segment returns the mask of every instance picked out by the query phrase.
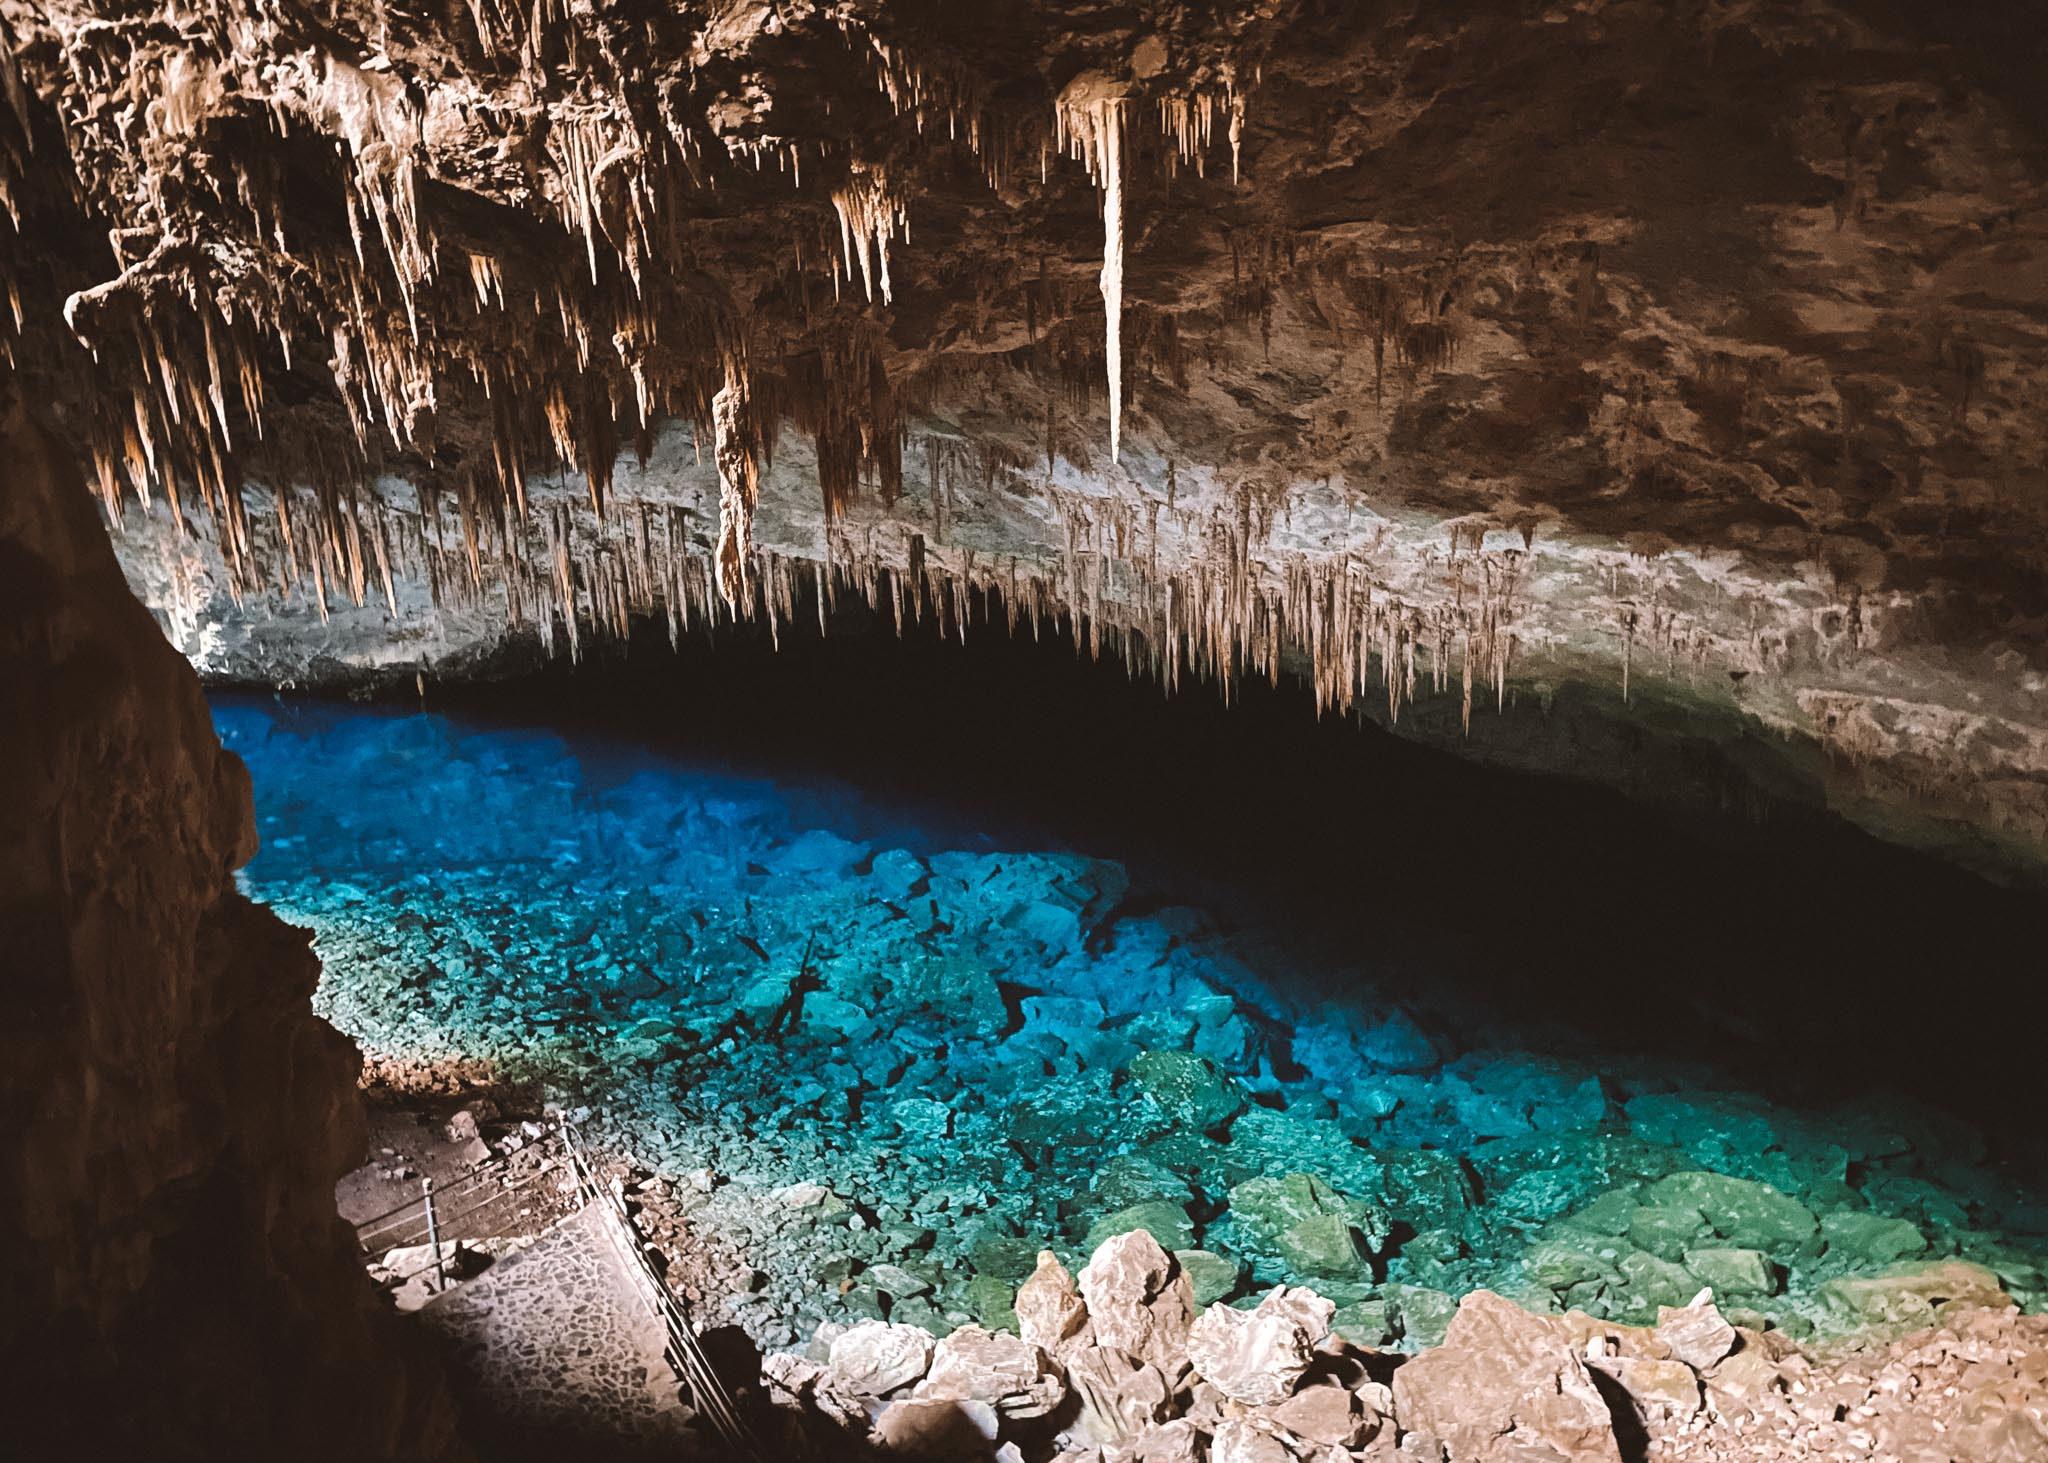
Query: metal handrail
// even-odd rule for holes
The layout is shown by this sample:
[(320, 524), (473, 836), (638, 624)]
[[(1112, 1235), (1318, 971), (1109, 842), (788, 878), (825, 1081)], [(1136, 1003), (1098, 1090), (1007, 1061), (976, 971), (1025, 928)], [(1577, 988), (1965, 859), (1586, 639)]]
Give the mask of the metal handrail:
[[(358, 1236), (375, 1232), (389, 1226), (391, 1222), (408, 1211), (419, 1208), (424, 1202), (422, 1197), (415, 1196), (386, 1211), (353, 1224)], [(469, 1173), (443, 1186), (437, 1187), (436, 1193), (445, 1196), (482, 1180), (503, 1169), (505, 1162), (502, 1157), (494, 1157), (489, 1163), (480, 1165)]]
[(703, 1350), (678, 1298), (647, 1258), (621, 1192), (599, 1180), (574, 1129), (565, 1119), (560, 1125), (564, 1146), (578, 1184), (588, 1200), (598, 1205), (609, 1222), (604, 1228), (615, 1247), (644, 1280), (643, 1300), (663, 1323), (669, 1340), (668, 1359), (688, 1387), (699, 1410), (707, 1416), (738, 1459), (760, 1460), (763, 1454)]
[[(437, 1185), (434, 1190), (435, 1205), (430, 1207), (424, 1194), (411, 1198), (388, 1210), (352, 1225), (360, 1248), (365, 1255), (395, 1247), (390, 1242), (371, 1247), (368, 1237), (404, 1224), (424, 1223), (426, 1209), (444, 1204), (450, 1197), (506, 1172), (510, 1163), (509, 1154), (499, 1153), (446, 1185)], [(554, 1171), (556, 1163), (552, 1160), (518, 1183), (494, 1192), (493, 1196), (460, 1212), (465, 1214), (474, 1212), (499, 1197), (517, 1192), (542, 1175)], [(536, 1140), (536, 1147), (546, 1140)]]
[[(376, 1251), (364, 1246), (364, 1255), (368, 1257), (397, 1248), (405, 1248), (428, 1239), (436, 1221), (444, 1228), (517, 1194), (545, 1176), (557, 1172), (559, 1165), (551, 1163), (514, 1184), (494, 1191), (478, 1201), (452, 1213), (441, 1212), (440, 1203), (445, 1191), (435, 1188), (432, 1202), (418, 1219), (426, 1224), (430, 1234), (414, 1234), (408, 1243), (384, 1243)], [(451, 1238), (450, 1244), (460, 1242)]]

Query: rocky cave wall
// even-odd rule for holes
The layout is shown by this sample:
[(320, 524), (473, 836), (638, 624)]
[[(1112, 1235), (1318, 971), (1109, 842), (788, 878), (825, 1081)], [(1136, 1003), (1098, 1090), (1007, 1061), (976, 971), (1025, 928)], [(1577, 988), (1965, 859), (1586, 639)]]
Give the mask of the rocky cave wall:
[(9, 466), (0, 501), (0, 765), (0, 1082), (8, 1119), (0, 1204), (8, 1237), (0, 1280), (0, 1369), (7, 1377), (9, 1446), (29, 1456), (386, 1458), (443, 1454), (453, 1437), (432, 1364), (401, 1347), (376, 1305), (332, 1196), (337, 1177), (360, 1161), (365, 1137), (353, 1045), (313, 1015), (308, 1001), (319, 971), (306, 937), (236, 892), (232, 874), (256, 849), (248, 772), (217, 740), (196, 678), (127, 589), (66, 446), (31, 422), (15, 382), (5, 381), (0, 447)]
[(90, 465), (133, 581), (194, 661), (224, 679), (304, 685), (468, 670), (511, 643), (575, 655), (636, 619), (787, 616), (815, 584), (908, 613), (1012, 615), (1169, 682), (1298, 673), (1331, 705), (1518, 764), (1602, 774), (1606, 742), (1546, 726), (1545, 709), (1590, 690), (1633, 727), (1784, 747), (1792, 784), (1890, 836), (2038, 877), (2048, 843), (2048, 601), (2040, 388), (2048, 351), (2048, 130), (2037, 98), (2044, 30), (2028, 4), (1732, 3), (1101, 5), (860, 0), (452, 7), (6, 3), (0, 267), (19, 313), (7, 345)]

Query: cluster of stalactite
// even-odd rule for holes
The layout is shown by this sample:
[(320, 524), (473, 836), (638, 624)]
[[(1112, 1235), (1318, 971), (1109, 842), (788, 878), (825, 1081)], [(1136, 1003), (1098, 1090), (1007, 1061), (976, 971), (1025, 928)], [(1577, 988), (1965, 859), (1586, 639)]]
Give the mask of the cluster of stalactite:
[[(994, 480), (1048, 493), (1056, 461), (1088, 471), (1093, 445), (1075, 426), (1107, 383), (1111, 464), (1120, 453), (1129, 365), (1184, 382), (1187, 349), (1172, 313), (1124, 304), (1132, 118), (1155, 115), (1164, 167), (1201, 173), (1226, 139), (1238, 172), (1246, 94), (1227, 64), (1200, 82), (1084, 71), (1039, 111), (994, 108), (966, 72), (925, 66), (846, 13), (835, 17), (833, 42), (865, 56), (865, 87), (916, 135), (906, 147), (722, 130), (692, 101), (688, 73), (629, 65), (604, 45), (561, 45), (589, 16), (475, 0), (458, 50), (482, 49), (484, 92), (452, 104), (400, 79), (426, 35), (361, 37), (364, 60), (230, 1), (197, 9), (183, 28), (101, 23), (90, 5), (49, 6), (41, 30), (10, 45), (42, 65), (0, 66), (0, 198), (14, 227), (0, 279), (19, 302), (24, 211), (60, 206), (106, 222), (111, 278), (86, 258), (35, 260), (44, 296), (76, 270), (63, 321), (87, 389), (69, 391), (109, 514), (163, 496), (181, 533), (196, 504), (213, 529), (231, 593), (294, 584), (316, 604), (378, 596), (399, 613), (398, 583), (415, 569), (438, 601), (497, 593), (505, 617), (579, 649), (588, 628), (616, 631), (637, 616), (764, 613), (773, 596), (751, 526), (761, 478), (784, 423), (811, 438), (828, 527), (869, 487), (891, 504), (902, 494), (906, 420), (982, 367), (932, 350), (900, 376), (886, 309), (916, 283), (889, 251), (909, 238), (922, 148), (964, 147), (999, 193), (1035, 144), (1044, 185), (1068, 156), (1100, 190), (1104, 330), (1087, 341), (1070, 281), (1005, 275), (1046, 388), (1045, 484), (1032, 485), (1014, 449), (934, 436), (925, 445), (933, 521), (912, 582), (943, 574), (1028, 607), (1034, 624), (1068, 606), (1071, 633), (1098, 655), (1108, 643), (1173, 686), (1189, 671), (1229, 684), (1299, 655), (1324, 707), (1350, 707), (1376, 664), (1394, 717), (1420, 684), (1499, 694), (1516, 652), (1513, 572), (1472, 569), (1422, 607), (1393, 596), (1358, 559), (1266, 562), (1242, 523), (1179, 528), (1176, 553), (1138, 557), (1100, 542), (1027, 573), (1017, 600), (991, 567), (951, 552), (954, 483)], [(1409, 373), (1441, 370), (1457, 345), (1445, 315), (1456, 257), (1408, 277), (1309, 260), (1308, 303), (1368, 323), (1378, 386), (1386, 359)], [(718, 522), (689, 525), (611, 500), (614, 461), (673, 418), (689, 422), (718, 470)], [(1295, 236), (1269, 226), (1235, 231), (1224, 320), (1271, 319), (1276, 278), (1299, 275)], [(529, 485), (564, 466), (584, 478), (593, 516), (646, 548), (608, 550)], [(1625, 663), (1646, 640), (1672, 658), (1706, 651), (1654, 602), (1617, 612)], [(450, 182), (450, 129), (466, 142), (532, 143), (529, 171)], [(719, 243), (719, 220), (767, 220), (740, 246)], [(40, 201), (20, 188), (40, 147), (44, 185)], [(303, 205), (308, 183), (332, 185), (331, 211)], [(1089, 499), (1096, 538), (1118, 511)], [(1454, 545), (1452, 565), (1494, 564)], [(516, 116), (509, 97), (553, 97)], [(830, 269), (830, 299), (807, 276)]]
[[(244, 560), (247, 538), (239, 492), (247, 477), (310, 484), (323, 500), (322, 524), (339, 533), (344, 490), (370, 487), (388, 464), (422, 480), (470, 479), (524, 508), (527, 477), (556, 460), (581, 469), (601, 509), (622, 439), (668, 415), (707, 421), (723, 341), (735, 332), (720, 304), (649, 298), (641, 265), (659, 245), (651, 218), (686, 170), (648, 166), (648, 137), (630, 135), (614, 116), (568, 110), (548, 118), (545, 180), (566, 230), (588, 262), (587, 286), (549, 257), (500, 248), (487, 233), (422, 203), (430, 159), (419, 100), (396, 76), (243, 32), (253, 17), (215, 6), (179, 35), (145, 25), (92, 25), (90, 14), (51, 13), (74, 84), (52, 95), (61, 123), (36, 140), (75, 170), (87, 208), (108, 218), (114, 277), (70, 293), (64, 322), (94, 358), (82, 434), (111, 516), (128, 493), (145, 505), (160, 492), (181, 521), (197, 497), (231, 561)], [(287, 208), (277, 158), (317, 140), (332, 144), (339, 219)], [(136, 167), (129, 150), (207, 168), (218, 197), (128, 196), (115, 184), (160, 176)], [(265, 381), (324, 367), (342, 425), (307, 412), (279, 412)]]
[[(312, 488), (318, 506), (303, 522), (337, 559), (361, 498), (387, 476), (502, 500), (525, 517), (529, 480), (560, 465), (583, 475), (594, 510), (605, 513), (617, 454), (672, 418), (721, 439), (721, 401), (745, 404), (756, 443), (790, 419), (815, 434), (826, 512), (842, 510), (865, 481), (892, 497), (900, 480), (903, 383), (890, 380), (884, 332), (864, 313), (906, 287), (889, 247), (908, 236), (915, 186), (896, 166), (853, 156), (858, 124), (839, 142), (725, 126), (694, 100), (690, 43), (704, 17), (642, 22), (545, 0), (531, 7), (481, 0), (436, 19), (377, 10), (358, 35), (345, 8), (325, 28), (249, 0), (227, 0), (111, 19), (88, 0), (33, 11), (0, 67), (18, 124), (0, 145), (0, 200), (19, 218), (13, 188), (37, 142), (68, 178), (76, 213), (107, 231), (110, 278), (90, 258), (42, 263), (41, 293), (68, 298), (64, 324), (84, 349), (81, 435), (110, 517), (162, 495), (180, 524), (195, 507), (211, 520), (236, 577), (257, 581), (241, 487), (250, 480)], [(959, 67), (926, 67), (850, 9), (825, 24), (867, 61), (866, 86), (929, 147), (965, 146), (1000, 190), (1035, 129), (1040, 157), (1070, 147), (1103, 190), (1110, 448), (1117, 457), (1122, 419), (1122, 134), (1135, 91), (1099, 105), (1062, 97), (1036, 116), (991, 107)], [(759, 249), (737, 260), (699, 224), (762, 210), (762, 187), (802, 190), (809, 155), (817, 205), (776, 214), (795, 262), (832, 260), (833, 305), (779, 280), (764, 314)], [(1160, 79), (1143, 92), (1171, 141), (1167, 164), (1200, 169), (1225, 117), (1235, 175), (1245, 108), (1239, 88)], [(745, 573), (750, 468), (721, 456), (734, 575)], [(468, 58), (464, 89), (439, 89), (426, 59), (443, 52)], [(21, 249), (0, 250), (0, 282), (17, 302)], [(530, 159), (521, 169), (472, 165), (488, 150)], [(860, 298), (838, 298), (857, 270)]]
[[(995, 554), (939, 538), (949, 474), (986, 484), (1008, 469), (956, 437), (925, 442), (933, 533), (901, 520), (825, 522), (822, 555), (782, 553), (725, 536), (729, 515), (646, 498), (619, 498), (602, 518), (558, 494), (519, 512), (502, 496), (423, 489), (412, 504), (345, 488), (335, 530), (313, 532), (324, 501), (308, 489), (276, 491), (242, 531), (260, 579), (235, 581), (236, 595), (273, 592), (283, 606), (308, 605), (325, 620), (337, 605), (381, 605), (396, 622), (426, 625), (450, 613), (533, 633), (546, 653), (580, 659), (592, 637), (624, 639), (643, 621), (665, 622), (671, 638), (726, 622), (763, 621), (775, 638), (811, 604), (822, 632), (840, 595), (857, 595), (898, 629), (934, 615), (941, 633), (966, 638), (970, 624), (999, 622), (1011, 633), (1069, 637), (1077, 653), (1122, 660), (1128, 670), (1175, 692), (1190, 680), (1216, 684), (1227, 701), (1243, 679), (1303, 675), (1320, 711), (1350, 712), (1371, 695), (1393, 721), (1420, 695), (1460, 690), (1467, 729), (1476, 699), (1501, 700), (1517, 653), (1522, 553), (1453, 548), (1438, 595), (1414, 601), (1386, 587), (1369, 550), (1330, 556), (1278, 551), (1269, 544), (1273, 510), (1248, 492), (1209, 510), (1152, 502), (1141, 512), (1124, 499), (1055, 495), (1060, 548), (1042, 555)], [(205, 619), (206, 576), (173, 571), (173, 620), (189, 627)], [(406, 602), (402, 586), (424, 586), (425, 602)], [(728, 491), (722, 443), (719, 491)]]
[(1721, 668), (1738, 685), (1750, 675), (1790, 671), (1794, 658), (1794, 642), (1781, 622), (1763, 620), (1753, 600), (1745, 636), (1738, 641), (1717, 633), (1666, 601), (1663, 584), (1656, 574), (1626, 574), (1623, 565), (1613, 564), (1608, 572), (1608, 602), (1612, 605), (1610, 631), (1620, 643), (1620, 691), (1624, 702), (1630, 699), (1639, 654), (1670, 680), (1682, 675), (1695, 682), (1711, 667)]
[[(1418, 696), (1459, 688), (1467, 731), (1477, 695), (1502, 704), (1516, 649), (1513, 564), (1493, 564), (1498, 583), (1465, 601), (1419, 606), (1374, 585), (1369, 565), (1352, 556), (1324, 559), (1292, 554), (1276, 565), (1241, 553), (1222, 565), (1203, 559), (1167, 572), (1104, 552), (1077, 550), (1049, 561), (933, 545), (913, 534), (892, 554), (848, 530), (833, 530), (825, 560), (759, 552), (755, 598), (723, 608), (724, 616), (764, 619), (775, 641), (811, 604), (822, 634), (839, 596), (855, 594), (899, 631), (932, 616), (939, 633), (965, 640), (976, 622), (1012, 634), (1067, 635), (1078, 654), (1121, 661), (1131, 676), (1150, 678), (1172, 693), (1190, 681), (1215, 685), (1227, 701), (1247, 676), (1278, 685), (1284, 672), (1301, 674), (1313, 688), (1318, 713), (1363, 710), (1371, 697), (1393, 723)], [(667, 571), (626, 572), (627, 554), (619, 552), (615, 568), (594, 571), (588, 603), (592, 622), (621, 635), (635, 616), (618, 595), (635, 584), (675, 587), (661, 607), (673, 636), (721, 617), (688, 551)]]
[(1312, 687), (1318, 711), (1350, 712), (1377, 682), (1390, 722), (1424, 689), (1442, 694), (1455, 678), (1462, 686), (1464, 725), (1469, 729), (1476, 684), (1501, 703), (1515, 656), (1522, 554), (1513, 551), (1452, 555), (1448, 593), (1417, 603), (1385, 586), (1368, 554), (1311, 555), (1258, 549), (1271, 527), (1251, 495), (1240, 493), (1232, 507), (1199, 515), (1150, 505), (1142, 528), (1127, 507), (1113, 500), (1061, 499), (1065, 548), (1055, 586), (1069, 604), (1075, 647), (1099, 658), (1107, 644), (1174, 691), (1188, 674), (1217, 684), (1227, 701), (1240, 677), (1257, 676), (1277, 685), (1285, 666), (1297, 667)]
[[(840, 222), (841, 254), (845, 277), (850, 284), (854, 275), (856, 259), (865, 297), (872, 302), (878, 290), (885, 304), (894, 302), (889, 267), (889, 242), (899, 234), (908, 242), (908, 210), (903, 200), (891, 194), (884, 172), (856, 163), (846, 185), (834, 191), (832, 201)], [(836, 271), (834, 277), (836, 290), (840, 277)]]

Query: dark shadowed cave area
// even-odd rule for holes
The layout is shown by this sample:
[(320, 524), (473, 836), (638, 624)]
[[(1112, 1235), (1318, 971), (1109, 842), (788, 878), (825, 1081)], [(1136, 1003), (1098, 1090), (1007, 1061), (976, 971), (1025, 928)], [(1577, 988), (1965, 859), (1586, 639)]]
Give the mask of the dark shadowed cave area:
[[(1592, 1040), (1673, 1058), (1710, 1051), (1747, 1069), (1747, 1081), (1849, 1095), (1872, 1086), (1910, 1092), (2028, 1138), (2025, 1066), (1943, 1061), (1921, 1019), (1940, 987), (1962, 1010), (2001, 1010), (2018, 1031), (2041, 1022), (2048, 993), (2023, 977), (2043, 928), (2038, 891), (1996, 886), (1872, 838), (1803, 803), (1796, 778), (1767, 771), (1781, 749), (1653, 737), (1630, 725), (1620, 707), (1590, 694), (1518, 713), (1604, 758), (1632, 761), (1669, 807), (1572, 781), (1477, 768), (1341, 717), (1318, 718), (1302, 686), (1248, 683), (1230, 706), (1206, 688), (1170, 698), (1116, 666), (1076, 658), (1062, 639), (1007, 634), (998, 601), (964, 646), (929, 623), (901, 634), (850, 613), (822, 637), (803, 618), (778, 646), (747, 626), (672, 647), (654, 625), (593, 663), (432, 689), (427, 705), (461, 717), (607, 736), (760, 777), (823, 777), (863, 789), (970, 847), (1042, 847), (1114, 857), (1129, 865), (1137, 905), (1209, 901), (1316, 947), (1353, 950), (1421, 995), (1569, 1028)], [(410, 685), (389, 693), (394, 707), (421, 705)]]
[(402, 6), (379, 0), (0, 0), (0, 1357), (10, 1445), (76, 1458), (978, 1460), (982, 1463), (1760, 1463), (1781, 1459), (2048, 1463), (2048, 1166), (2039, 1059), (2048, 1003), (2048, 23), (2027, 3), (1278, 0), (704, 0)]

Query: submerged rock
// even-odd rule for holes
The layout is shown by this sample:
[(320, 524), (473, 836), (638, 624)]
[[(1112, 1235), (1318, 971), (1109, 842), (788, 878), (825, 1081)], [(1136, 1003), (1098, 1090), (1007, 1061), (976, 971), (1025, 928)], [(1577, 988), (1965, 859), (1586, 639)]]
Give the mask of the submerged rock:
[(1928, 1264), (1896, 1266), (1881, 1276), (1843, 1278), (1829, 1281), (1819, 1289), (1823, 1303), (1857, 1325), (1897, 1328), (1930, 1325), (1953, 1308), (1985, 1307), (2000, 1308), (2012, 1304), (1993, 1270), (1964, 1261), (1952, 1260)]
[(995, 975), (984, 961), (956, 955), (944, 957), (931, 956), (906, 966), (891, 977), (897, 989), (892, 993), (903, 1008), (937, 1011), (967, 1029), (987, 1033), (998, 1031), (1009, 1018)]
[(1654, 1205), (1695, 1209), (1703, 1215), (1716, 1234), (1738, 1247), (1758, 1249), (1800, 1245), (1816, 1234), (1820, 1222), (1810, 1209), (1770, 1185), (1713, 1172), (1695, 1171), (1674, 1174), (1651, 1183), (1645, 1198)]
[(1374, 1298), (1338, 1306), (1332, 1317), (1331, 1333), (1356, 1346), (1376, 1349), (1386, 1343), (1393, 1331), (1390, 1306), (1385, 1299)]
[(1627, 1284), (1627, 1310), (1631, 1319), (1646, 1320), (1655, 1315), (1660, 1307), (1681, 1306), (1700, 1289), (1700, 1280), (1683, 1266), (1638, 1250), (1622, 1255), (1618, 1266)]
[(1184, 1207), (1194, 1200), (1194, 1193), (1186, 1179), (1177, 1172), (1151, 1157), (1136, 1153), (1117, 1153), (1094, 1169), (1086, 1191), (1086, 1199), (1091, 1206), (1104, 1210), (1121, 1210), (1156, 1201), (1163, 1201)]
[(968, 1312), (987, 1329), (1015, 1332), (1021, 1330), (1014, 1303), (1016, 1290), (1008, 1281), (989, 1275), (975, 1275), (968, 1280), (965, 1290), (965, 1302)]
[(1869, 1263), (1882, 1264), (1900, 1260), (1926, 1250), (1928, 1241), (1919, 1228), (1903, 1218), (1886, 1217), (1862, 1211), (1836, 1211), (1823, 1216), (1822, 1231), (1831, 1253)]
[(1244, 1267), (1238, 1262), (1204, 1249), (1182, 1249), (1174, 1251), (1174, 1257), (1188, 1277), (1192, 1290), (1193, 1303), (1198, 1310), (1232, 1295), (1242, 1281)]
[(1434, 1067), (1440, 1059), (1436, 1044), (1406, 1012), (1396, 1009), (1380, 1021), (1364, 1030), (1359, 1041), (1359, 1050), (1374, 1065), (1391, 1072), (1418, 1072)]
[(1200, 1131), (1219, 1127), (1244, 1110), (1245, 1100), (1241, 1089), (1208, 1059), (1184, 1051), (1144, 1051), (1131, 1061), (1129, 1071), (1137, 1089), (1151, 1105), (1177, 1125)]
[(1103, 1097), (1079, 1082), (1046, 1085), (1008, 1108), (1007, 1119), (1011, 1140), (1035, 1151), (1091, 1141), (1099, 1125)]
[(1360, 1228), (1365, 1246), (1375, 1250), (1384, 1245), (1391, 1225), (1384, 1211), (1372, 1204), (1350, 1200), (1314, 1174), (1291, 1173), (1278, 1177), (1259, 1177), (1238, 1184), (1229, 1191), (1229, 1215), (1254, 1241), (1274, 1251), (1306, 1273), (1350, 1273), (1362, 1257), (1351, 1229)]
[(1274, 1241), (1275, 1248), (1295, 1272), (1310, 1276), (1340, 1277), (1356, 1274), (1365, 1257), (1347, 1212), (1317, 1215), (1300, 1221), (1279, 1234)]
[(954, 1113), (949, 1105), (931, 1098), (906, 1096), (889, 1104), (888, 1112), (903, 1141), (930, 1149), (942, 1144), (951, 1135)]
[(1636, 1207), (1627, 1219), (1626, 1233), (1631, 1242), (1639, 1248), (1666, 1261), (1678, 1262), (1686, 1250), (1710, 1235), (1712, 1230), (1701, 1210), (1687, 1205), (1661, 1205)]
[(1425, 1150), (1375, 1148), (1373, 1154), (1383, 1167), (1385, 1196), (1398, 1217), (1419, 1231), (1460, 1226), (1474, 1199), (1473, 1187), (1461, 1164), (1449, 1154)]
[(1441, 1342), (1459, 1306), (1457, 1298), (1439, 1289), (1395, 1282), (1384, 1287), (1404, 1341), (1412, 1347), (1433, 1346)]
[(1686, 1250), (1683, 1267), (1702, 1284), (1712, 1288), (1717, 1294), (1753, 1297), (1770, 1296), (1778, 1287), (1776, 1271), (1768, 1256), (1757, 1250), (1727, 1247)]
[(862, 1282), (872, 1285), (881, 1293), (894, 1300), (905, 1300), (929, 1294), (935, 1288), (932, 1281), (900, 1266), (887, 1262), (870, 1265), (861, 1275)]
[(812, 829), (802, 833), (785, 846), (762, 856), (770, 868), (788, 874), (842, 880), (858, 865), (869, 857), (870, 849), (823, 829)]
[(1020, 1280), (1032, 1273), (1042, 1246), (1032, 1239), (982, 1231), (970, 1240), (967, 1247), (969, 1260), (977, 1271), (1007, 1280)]
[(1533, 1282), (1561, 1295), (1583, 1282), (1602, 1280), (1613, 1275), (1626, 1247), (1619, 1242), (1602, 1237), (1570, 1235), (1570, 1237), (1541, 1241), (1524, 1252), (1522, 1264), (1525, 1272)]
[(1136, 1230), (1146, 1232), (1166, 1249), (1189, 1248), (1195, 1237), (1195, 1227), (1184, 1206), (1165, 1200), (1148, 1200), (1104, 1216), (1091, 1225), (1082, 1247), (1092, 1253), (1109, 1238)]

